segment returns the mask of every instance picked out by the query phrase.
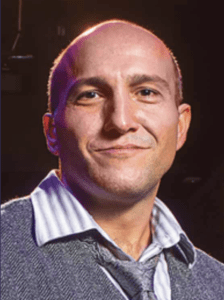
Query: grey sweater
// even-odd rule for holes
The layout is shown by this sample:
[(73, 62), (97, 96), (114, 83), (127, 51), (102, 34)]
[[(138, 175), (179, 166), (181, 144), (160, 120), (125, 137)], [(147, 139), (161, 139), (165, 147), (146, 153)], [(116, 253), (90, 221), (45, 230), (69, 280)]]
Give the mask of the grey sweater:
[[(72, 299), (79, 300), (122, 300), (123, 296), (120, 293), (114, 286), (99, 266), (93, 255), (89, 241), (81, 236), (77, 235), (62, 239), (56, 240), (41, 247), (37, 246), (34, 235), (34, 227), (32, 206), (29, 198), (25, 198), (8, 203), (2, 207), (2, 237), (1, 258), (2, 262), (1, 271), (1, 300), (34, 300), (38, 299), (43, 300)], [(193, 268), (189, 269), (186, 264), (178, 254), (175, 247), (164, 250), (168, 264), (168, 268), (171, 282), (171, 294), (172, 300), (224, 300), (224, 265), (209, 256), (200, 250), (197, 250), (197, 257), (196, 262)]]

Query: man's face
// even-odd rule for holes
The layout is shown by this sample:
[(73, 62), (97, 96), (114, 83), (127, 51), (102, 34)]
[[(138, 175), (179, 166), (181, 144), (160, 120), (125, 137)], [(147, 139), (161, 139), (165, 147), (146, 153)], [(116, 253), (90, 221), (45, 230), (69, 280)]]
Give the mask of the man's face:
[[(145, 32), (138, 29), (122, 25), (104, 29), (92, 35), (74, 47), (76, 78), (76, 82), (65, 104), (61, 102), (55, 115), (56, 141), (61, 162), (62, 174), (71, 187), (73, 182), (92, 195), (96, 195), (113, 199), (138, 197), (148, 194), (150, 190), (157, 189), (161, 178), (170, 167), (173, 161), (177, 149), (181, 147), (183, 143), (178, 140), (178, 125), (180, 113), (174, 98), (175, 90), (174, 69), (169, 53), (161, 41)], [(70, 55), (74, 51), (70, 49)]]

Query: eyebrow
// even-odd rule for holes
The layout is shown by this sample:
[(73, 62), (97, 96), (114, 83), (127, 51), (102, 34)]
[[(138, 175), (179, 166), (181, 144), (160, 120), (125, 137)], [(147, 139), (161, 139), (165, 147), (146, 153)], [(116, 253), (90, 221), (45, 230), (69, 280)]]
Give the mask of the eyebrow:
[(91, 77), (89, 78), (82, 78), (74, 81), (74, 83), (69, 90), (67, 99), (80, 87), (85, 85), (96, 86), (103, 88), (110, 91), (111, 92), (112, 90), (106, 80), (102, 77)]
[(169, 93), (171, 93), (170, 87), (167, 81), (160, 77), (161, 76), (155, 75), (151, 75), (151, 76), (143, 74), (136, 74), (128, 76), (128, 80), (131, 87), (132, 86), (139, 85), (148, 82), (157, 83), (164, 87), (164, 88), (168, 90)]
[[(128, 76), (127, 81), (131, 87), (142, 84), (148, 82), (157, 83), (159, 84), (171, 93), (170, 87), (167, 81), (161, 78), (160, 76), (156, 75), (151, 75), (151, 76), (144, 74), (134, 74)], [(76, 80), (70, 90), (69, 95), (70, 96), (74, 90), (78, 89), (80, 86), (87, 85), (98, 86), (112, 92), (112, 89), (105, 78), (101, 77), (90, 77), (88, 78), (83, 78)]]
[(76, 80), (74, 85), (73, 86), (74, 88), (78, 88), (80, 86), (85, 85), (102, 86), (109, 86), (107, 82), (104, 78), (100, 77), (92, 77), (88, 78), (83, 78)]

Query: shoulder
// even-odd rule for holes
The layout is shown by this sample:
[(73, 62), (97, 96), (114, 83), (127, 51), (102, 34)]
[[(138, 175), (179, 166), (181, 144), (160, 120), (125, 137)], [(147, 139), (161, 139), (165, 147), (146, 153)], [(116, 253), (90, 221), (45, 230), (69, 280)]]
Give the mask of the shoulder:
[(222, 281), (224, 281), (224, 264), (214, 258), (208, 254), (201, 250), (196, 248), (196, 252), (197, 256), (196, 261), (194, 268), (198, 273), (204, 274), (204, 276), (206, 276), (205, 271), (212, 275), (213, 277), (220, 278), (218, 277), (222, 278)]
[(18, 226), (18, 222), (20, 223), (27, 219), (27, 217), (31, 215), (32, 213), (32, 206), (30, 197), (25, 197), (23, 198), (19, 198), (11, 200), (1, 206), (1, 217), (2, 223), (1, 221), (2, 226), (6, 225), (10, 223), (12, 225), (16, 222)]
[(25, 236), (32, 231), (33, 221), (33, 213), (31, 201), (29, 197), (25, 197), (23, 198), (13, 199), (1, 206), (1, 239), (5, 246), (13, 241), (24, 241)]
[(25, 206), (29, 205), (30, 199), (31, 199), (30, 196), (24, 196), (24, 197), (12, 199), (1, 205), (1, 213), (4, 214), (4, 213), (13, 209), (13, 210), (17, 210)]
[(224, 264), (199, 249), (196, 249), (196, 255), (197, 253), (196, 262), (192, 269), (192, 278), (194, 282), (197, 286), (197, 288), (204, 297), (203, 299), (223, 299), (224, 289)]
[(174, 299), (181, 299), (183, 294), (186, 296), (182, 298), (185, 299), (200, 300), (209, 299), (215, 299), (219, 300), (223, 299), (224, 291), (224, 265), (201, 250), (195, 248), (196, 252), (196, 256), (193, 265), (186, 264), (186, 260), (183, 260), (183, 256), (178, 255), (175, 247), (165, 252), (168, 264), (168, 268), (170, 276), (171, 281), (171, 285), (172, 291), (175, 296)]

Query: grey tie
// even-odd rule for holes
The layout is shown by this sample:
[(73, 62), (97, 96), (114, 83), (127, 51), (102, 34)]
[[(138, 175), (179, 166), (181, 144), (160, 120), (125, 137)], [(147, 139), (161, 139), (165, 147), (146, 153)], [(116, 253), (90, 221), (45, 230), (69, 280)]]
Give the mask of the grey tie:
[(98, 260), (101, 265), (112, 275), (119, 284), (130, 299), (135, 300), (156, 300), (157, 298), (154, 293), (153, 282), (154, 275), (159, 256), (154, 257), (145, 262), (132, 261), (126, 260), (120, 260), (115, 257), (109, 250), (101, 246), (97, 249), (99, 249), (99, 255)]

